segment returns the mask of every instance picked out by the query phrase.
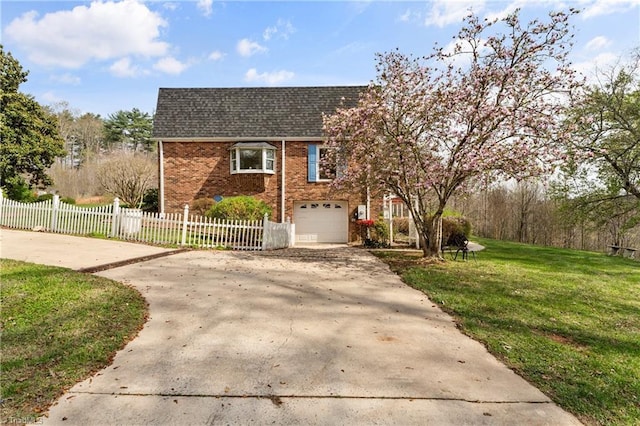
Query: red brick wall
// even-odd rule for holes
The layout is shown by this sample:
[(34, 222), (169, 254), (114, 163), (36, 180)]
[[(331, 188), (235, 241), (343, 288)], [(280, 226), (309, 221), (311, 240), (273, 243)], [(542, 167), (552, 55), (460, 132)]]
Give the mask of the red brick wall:
[(225, 197), (240, 195), (252, 195), (268, 203), (277, 212), (276, 206), (273, 201), (277, 198), (279, 193), (278, 182), (279, 170), (277, 175), (263, 174), (230, 174), (230, 155), (229, 148), (234, 143), (216, 142), (172, 142), (163, 144), (164, 170), (164, 186), (165, 212), (181, 212), (185, 204), (190, 204), (197, 198), (212, 198), (217, 195)]
[[(240, 195), (250, 195), (262, 200), (271, 206), (273, 210), (272, 220), (280, 221), (282, 217), (281, 206), (281, 187), (282, 155), (281, 142), (268, 142), (276, 147), (276, 173), (272, 175), (268, 174), (231, 174), (229, 148), (235, 142), (163, 142), (164, 170), (164, 200), (165, 212), (181, 212), (185, 204), (192, 204), (195, 199), (208, 197), (212, 198), (217, 195), (224, 197)], [(295, 222), (293, 211), (294, 201), (311, 200), (335, 200), (348, 201), (350, 218), (353, 218), (359, 204), (366, 204), (366, 197), (362, 194), (348, 194), (331, 191), (328, 182), (308, 182), (307, 159), (307, 151), (309, 143), (286, 141), (286, 172), (285, 193), (286, 197), (284, 217), (289, 217)], [(371, 202), (373, 219), (380, 211), (382, 202), (378, 199)], [(351, 241), (355, 239), (356, 233), (355, 225), (351, 221), (350, 226)]]

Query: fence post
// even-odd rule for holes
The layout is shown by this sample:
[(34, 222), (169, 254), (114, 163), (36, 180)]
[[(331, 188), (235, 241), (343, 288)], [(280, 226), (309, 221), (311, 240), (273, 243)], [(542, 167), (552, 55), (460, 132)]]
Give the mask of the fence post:
[(267, 247), (268, 233), (268, 215), (269, 214), (265, 213), (263, 219), (263, 227), (262, 244), (261, 251), (265, 251)]
[(112, 216), (111, 225), (111, 232), (110, 237), (113, 238), (117, 237), (118, 233), (119, 222), (120, 212), (119, 199), (116, 197), (113, 202)]
[(185, 204), (184, 208), (183, 223), (181, 241), (181, 245), (185, 245), (186, 244), (187, 230), (188, 223), (189, 205)]
[(54, 194), (52, 202), (52, 212), (50, 225), (49, 230), (50, 228), (50, 232), (56, 232), (57, 230), (58, 215), (60, 204), (60, 199), (58, 194)]

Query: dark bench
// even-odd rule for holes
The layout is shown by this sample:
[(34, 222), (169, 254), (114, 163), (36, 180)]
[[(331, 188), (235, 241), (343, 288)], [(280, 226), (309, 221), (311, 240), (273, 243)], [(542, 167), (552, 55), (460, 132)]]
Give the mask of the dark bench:
[(463, 234), (457, 234), (452, 236), (448, 239), (447, 244), (443, 247), (443, 251), (446, 250), (450, 251), (453, 259), (457, 261), (457, 257), (461, 252), (463, 260), (468, 260), (469, 253), (471, 253), (474, 259), (477, 260), (475, 256), (475, 251), (469, 249), (469, 241), (467, 237)]
[(634, 248), (624, 247), (619, 246), (615, 245), (610, 245), (610, 250), (609, 255), (612, 256), (620, 255), (627, 258), (635, 259), (635, 255), (638, 250)]

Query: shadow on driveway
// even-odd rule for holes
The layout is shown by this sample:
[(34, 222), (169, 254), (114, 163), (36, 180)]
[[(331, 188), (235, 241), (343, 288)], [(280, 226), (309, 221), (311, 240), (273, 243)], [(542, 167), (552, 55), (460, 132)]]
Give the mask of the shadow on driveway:
[(487, 353), (483, 346), (459, 333), (450, 317), (442, 312), (423, 294), (404, 285), (385, 265), (365, 250), (351, 248), (335, 248), (323, 250), (293, 249), (267, 253), (193, 251), (101, 272), (100, 275), (136, 286), (150, 303), (150, 320), (137, 338), (115, 357), (113, 365), (70, 390), (51, 411), (46, 424), (243, 424), (428, 424), (579, 424), (576, 419), (559, 409), (548, 398)]
[(75, 425), (190, 425), (195, 424), (364, 425), (375, 424), (422, 425), (483, 424), (572, 425), (581, 424), (489, 354), (482, 345), (459, 333), (450, 317), (441, 311), (423, 294), (403, 284), (386, 265), (365, 250), (343, 247), (315, 249), (299, 248), (268, 252), (189, 251), (159, 258), (153, 257), (171, 250), (135, 244), (49, 234), (2, 230), (0, 236), (1, 257), (80, 269), (150, 256), (148, 260), (101, 271), (97, 274), (137, 287), (150, 304), (150, 318), (138, 336), (114, 357), (113, 364), (67, 391), (41, 420), (46, 424)]

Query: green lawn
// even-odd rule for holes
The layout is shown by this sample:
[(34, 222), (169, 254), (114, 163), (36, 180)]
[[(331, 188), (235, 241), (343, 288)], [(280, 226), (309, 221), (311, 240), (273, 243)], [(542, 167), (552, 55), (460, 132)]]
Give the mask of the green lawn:
[(0, 417), (3, 423), (16, 423), (32, 421), (68, 388), (108, 365), (116, 351), (137, 334), (146, 320), (147, 306), (141, 295), (134, 289), (107, 279), (63, 269), (7, 260), (0, 260), (0, 280), (2, 284), (0, 295), (2, 337), (0, 341), (1, 367), (0, 384), (2, 403), (0, 407)]
[(455, 317), (464, 332), (485, 344), (492, 353), (544, 392), (558, 404), (587, 424), (640, 425), (640, 262), (597, 253), (526, 245), (492, 240), (479, 240), (487, 249), (479, 253), (477, 261), (448, 261), (442, 264), (421, 263), (417, 253), (387, 251), (376, 253), (384, 260), (410, 285), (426, 293), (430, 299)]

